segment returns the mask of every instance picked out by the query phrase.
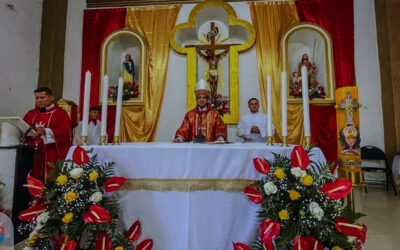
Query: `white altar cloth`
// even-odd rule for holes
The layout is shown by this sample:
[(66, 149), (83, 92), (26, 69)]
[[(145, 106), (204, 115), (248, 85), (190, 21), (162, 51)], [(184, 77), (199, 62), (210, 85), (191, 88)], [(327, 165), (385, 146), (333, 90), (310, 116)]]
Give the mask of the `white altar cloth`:
[[(100, 162), (115, 162), (115, 175), (122, 176), (129, 178), (128, 182), (118, 194), (123, 209), (121, 217), (127, 229), (137, 218), (142, 224), (142, 235), (140, 239), (152, 238), (154, 242), (153, 250), (219, 250), (232, 249), (232, 241), (238, 241), (250, 244), (255, 240), (258, 234), (258, 220), (256, 212), (260, 210), (260, 206), (252, 203), (242, 191), (246, 184), (261, 178), (260, 174), (254, 169), (252, 159), (258, 157), (273, 160), (273, 152), (290, 157), (293, 147), (266, 146), (262, 143), (240, 143), (219, 145), (184, 143), (177, 144), (167, 143), (124, 143), (119, 146), (89, 146), (85, 149), (93, 148), (92, 154), (96, 154)], [(320, 149), (313, 148), (311, 160), (325, 162), (325, 157)], [(67, 158), (71, 158), (74, 147), (69, 150)], [(174, 181), (165, 188), (163, 181)], [(192, 186), (194, 181), (201, 185)], [(142, 184), (135, 186), (135, 180)]]

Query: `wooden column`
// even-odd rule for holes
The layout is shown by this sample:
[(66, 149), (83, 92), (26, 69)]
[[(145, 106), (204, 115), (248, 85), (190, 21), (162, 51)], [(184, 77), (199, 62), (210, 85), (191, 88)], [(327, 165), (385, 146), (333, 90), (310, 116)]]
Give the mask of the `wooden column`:
[(384, 129), (385, 150), (390, 163), (391, 163), (394, 155), (400, 151), (400, 67), (400, 14), (400, 0), (375, 0), (375, 7), (377, 30), (377, 35), (379, 55), (382, 95), (382, 101)]
[(47, 87), (51, 88), (57, 100), (62, 97), (63, 85), (64, 61), (65, 36), (66, 30), (66, 26), (67, 8), (68, 0), (43, 0), (42, 23), (40, 49), (39, 74), (38, 87)]

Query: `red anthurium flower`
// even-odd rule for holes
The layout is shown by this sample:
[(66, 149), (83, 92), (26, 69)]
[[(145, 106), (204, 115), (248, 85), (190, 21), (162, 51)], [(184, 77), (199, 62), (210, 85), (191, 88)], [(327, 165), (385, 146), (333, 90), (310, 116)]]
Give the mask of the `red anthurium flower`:
[(336, 218), (335, 221), (335, 227), (337, 231), (341, 233), (349, 236), (356, 237), (363, 243), (365, 242), (366, 233), (367, 231), (367, 227), (363, 224), (353, 223), (350, 221), (346, 219), (342, 218)]
[(308, 250), (307, 244), (305, 239), (301, 236), (299, 234), (295, 240), (295, 242), (293, 246), (292, 250)]
[(78, 145), (73, 152), (72, 158), (74, 162), (78, 165), (87, 164), (89, 161), (89, 157), (84, 149)]
[(260, 225), (260, 236), (261, 240), (263, 243), (267, 243), (271, 241), (277, 237), (279, 235), (280, 231), (280, 225), (278, 222), (271, 220), (273, 219), (268, 219), (263, 221), (262, 221)]
[(24, 187), (27, 187), (30, 194), (35, 197), (40, 195), (42, 194), (45, 187), (45, 186), (42, 182), (37, 179), (33, 177), (28, 174), (27, 179), (27, 184), (24, 185)]
[(351, 190), (352, 188), (352, 182), (349, 180), (345, 178), (340, 178), (335, 181), (327, 183), (323, 185), (320, 191), (326, 194), (330, 199), (334, 199), (337, 200), (346, 197)]
[(256, 204), (257, 204), (261, 203), (262, 199), (262, 195), (255, 187), (251, 186), (246, 186), (244, 190), (245, 194), (247, 195), (250, 200)]
[(318, 241), (313, 237), (311, 236), (305, 236), (304, 238), (308, 247), (309, 250), (323, 250), (324, 248), (324, 246)]
[(21, 212), (18, 216), (19, 219), (23, 221), (36, 221), (36, 218), (45, 211), (46, 206), (42, 204), (38, 204), (38, 205), (31, 206), (31, 207)]
[(60, 234), (60, 241), (57, 241), (57, 245), (58, 245), (60, 249), (65, 250), (75, 250), (77, 245), (76, 241), (74, 240), (70, 240), (68, 236), (64, 234)]
[(111, 217), (109, 213), (103, 208), (101, 206), (95, 205), (91, 205), (88, 212), (85, 213), (83, 217), (83, 220), (88, 223), (105, 223), (111, 221)]
[(125, 183), (126, 179), (125, 177), (111, 177), (106, 181), (104, 190), (107, 192), (112, 192), (117, 190)]
[(254, 166), (258, 172), (262, 173), (263, 174), (269, 173), (270, 169), (270, 167), (267, 161), (261, 158), (254, 158), (253, 161)]
[(291, 154), (291, 165), (294, 167), (299, 167), (303, 170), (306, 170), (310, 163), (310, 161), (309, 157), (307, 153), (302, 146), (295, 146)]
[(140, 244), (139, 243), (135, 249), (138, 250), (148, 250), (152, 249), (153, 243), (154, 242), (150, 239), (147, 239), (143, 240)]
[(95, 250), (111, 250), (113, 249), (112, 244), (112, 242), (109, 236), (105, 233), (100, 233), (102, 234), (99, 234), (95, 244)]
[(275, 250), (275, 248), (272, 242), (273, 241), (271, 241), (267, 243), (263, 243), (263, 250)]
[(141, 225), (139, 221), (138, 220), (134, 222), (126, 233), (125, 236), (131, 242), (137, 241), (140, 235), (141, 229)]
[(232, 242), (234, 250), (250, 250), (250, 247), (247, 245), (243, 243), (239, 242), (236, 243)]

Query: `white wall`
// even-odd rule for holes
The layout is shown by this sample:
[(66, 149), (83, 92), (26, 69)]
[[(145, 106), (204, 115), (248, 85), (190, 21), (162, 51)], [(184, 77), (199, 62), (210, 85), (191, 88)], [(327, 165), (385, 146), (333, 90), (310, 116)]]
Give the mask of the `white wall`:
[(64, 75), (63, 98), (74, 101), (75, 103), (79, 105), (80, 89), (81, 75), (82, 53), (82, 42), (83, 20), (83, 11), (85, 7), (85, 0), (69, 0), (68, 3), (67, 17), (66, 30), (65, 45), (64, 68)]
[[(355, 62), (357, 85), (359, 89), (360, 102), (364, 105), (361, 109), (360, 113), (362, 145), (371, 144), (384, 148), (380, 79), (374, 6), (374, 0), (354, 0), (355, 42)], [(181, 122), (186, 111), (186, 69), (186, 56), (177, 53), (171, 49), (164, 98), (155, 141), (170, 141)], [(72, 100), (78, 103), (79, 98), (80, 80), (82, 28), (83, 18), (84, 0), (69, 0), (68, 7), (67, 30), (65, 59), (64, 98)], [(240, 92), (239, 97), (240, 115), (248, 113), (247, 100), (251, 97), (260, 97), (258, 81), (257, 65), (255, 49), (254, 47), (248, 51), (239, 55), (239, 74)], [(234, 8), (239, 18), (251, 22), (250, 12), (247, 3), (230, 3)], [(187, 4), (182, 7), (178, 17), (177, 23), (186, 22), (188, 14), (195, 5)], [(237, 141), (235, 125), (228, 125), (229, 140)]]
[(376, 25), (375, 15), (374, 0), (354, 0), (355, 50), (355, 60), (356, 82), (359, 93), (359, 102), (363, 105), (360, 111), (360, 123), (361, 145), (373, 145), (384, 149), (383, 119), (381, 97), (381, 89), (378, 52)]
[(42, 7), (42, 0), (12, 0), (0, 0), (0, 91), (0, 116), (23, 116), (26, 111), (34, 107), (33, 89), (37, 88), (39, 62), (40, 41), (41, 29)]

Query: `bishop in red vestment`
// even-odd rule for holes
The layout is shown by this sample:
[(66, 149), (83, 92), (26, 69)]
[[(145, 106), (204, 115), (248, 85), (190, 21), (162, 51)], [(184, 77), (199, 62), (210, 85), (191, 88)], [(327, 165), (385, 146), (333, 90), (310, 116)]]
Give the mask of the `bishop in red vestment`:
[(46, 180), (48, 175), (52, 168), (48, 163), (51, 162), (55, 163), (59, 159), (64, 159), (71, 144), (71, 124), (70, 119), (66, 111), (54, 103), (54, 97), (52, 94), (51, 90), (45, 87), (41, 87), (34, 91), (36, 108), (28, 111), (23, 119), (29, 125), (36, 131), (37, 135), (36, 137), (30, 137), (26, 138), (26, 143), (35, 148), (32, 176), (41, 180)]
[(181, 125), (176, 132), (175, 137), (172, 142), (191, 142), (196, 136), (203, 135), (207, 142), (220, 141), (225, 141), (227, 137), (227, 128), (222, 119), (218, 111), (212, 108), (208, 102), (210, 93), (210, 88), (204, 80), (201, 80), (197, 83), (195, 91), (196, 97), (197, 107), (187, 112), (183, 121)]

